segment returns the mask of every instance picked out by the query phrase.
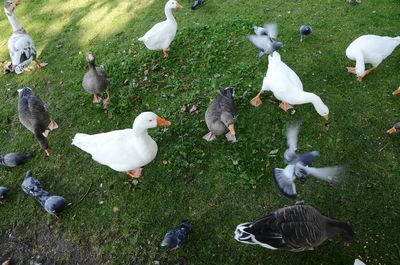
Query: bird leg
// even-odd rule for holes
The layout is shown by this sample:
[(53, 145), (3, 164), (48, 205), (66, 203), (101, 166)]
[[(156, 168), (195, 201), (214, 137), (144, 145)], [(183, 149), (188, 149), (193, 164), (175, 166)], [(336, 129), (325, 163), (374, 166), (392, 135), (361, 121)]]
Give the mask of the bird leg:
[(371, 67), (370, 69), (366, 70), (362, 76), (357, 77), (358, 82), (359, 81), (362, 81), (363, 78), (371, 72), (377, 68), (375, 67)]
[(250, 102), (250, 104), (256, 107), (260, 106), (262, 103), (261, 98), (260, 100), (260, 96), (262, 92), (259, 92), (256, 97), (253, 98)]
[(356, 74), (356, 68), (354, 67), (346, 67), (347, 71), (350, 73)]
[(44, 149), (44, 151), (48, 157), (51, 155), (51, 151), (50, 148), (46, 148), (48, 149)]
[(32, 72), (33, 70), (34, 69), (30, 66), (28, 66), (24, 68), (24, 71), (27, 72)]
[(137, 179), (140, 178), (142, 170), (144, 169), (140, 167), (132, 170), (127, 171), (126, 173), (133, 178)]
[(34, 60), (34, 61), (36, 65), (39, 69), (45, 67), (47, 65), (49, 64), (44, 62), (42, 63), (41, 64), (38, 60)]
[(95, 103), (100, 103), (102, 99), (100, 98), (102, 97), (100, 97), (95, 94), (92, 95), (94, 95), (93, 100), (92, 102)]
[(169, 57), (167, 49), (163, 49), (163, 52), (164, 58), (168, 58)]
[(48, 127), (51, 131), (57, 129), (58, 128), (58, 124), (54, 121), (56, 120), (50, 119), (50, 125), (49, 123)]
[(216, 136), (211, 132), (207, 133), (207, 134), (203, 136), (203, 140), (204, 139), (209, 142), (215, 140), (216, 138)]
[(286, 112), (288, 110), (293, 108), (293, 106), (287, 103), (282, 101), (279, 106), (280, 108)]
[(106, 99), (103, 99), (103, 109), (107, 110), (108, 108), (109, 102), (110, 104), (110, 98), (109, 93), (110, 92), (106, 91), (107, 97)]

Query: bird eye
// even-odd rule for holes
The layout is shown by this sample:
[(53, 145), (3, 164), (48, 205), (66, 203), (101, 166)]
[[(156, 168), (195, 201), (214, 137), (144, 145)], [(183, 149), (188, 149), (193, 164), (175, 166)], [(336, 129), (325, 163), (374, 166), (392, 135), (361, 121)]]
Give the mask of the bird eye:
[(152, 122), (151, 118), (150, 120), (147, 121)]

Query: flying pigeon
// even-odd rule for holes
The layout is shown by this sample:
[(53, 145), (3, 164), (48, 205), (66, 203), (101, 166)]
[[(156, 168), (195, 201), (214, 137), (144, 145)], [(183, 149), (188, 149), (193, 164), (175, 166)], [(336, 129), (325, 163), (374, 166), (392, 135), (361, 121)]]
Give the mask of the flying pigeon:
[(58, 214), (64, 210), (66, 206), (66, 202), (64, 198), (60, 196), (53, 196), (48, 192), (44, 190), (41, 184), (38, 179), (34, 178), (31, 171), (28, 171), (21, 186), (23, 191), (27, 194), (32, 197), (39, 202), (42, 207), (50, 214), (54, 216), (58, 217)]
[(184, 242), (188, 236), (192, 231), (192, 226), (188, 220), (183, 220), (180, 225), (168, 231), (165, 235), (163, 240), (161, 244), (161, 246), (165, 246), (169, 248), (171, 250), (175, 250), (180, 247), (181, 247)]
[(311, 175), (321, 180), (332, 182), (336, 181), (338, 177), (344, 173), (344, 167), (339, 166), (320, 168), (311, 167), (312, 163), (320, 154), (318, 151), (314, 151), (301, 154), (296, 154), (299, 130), (302, 123), (298, 121), (290, 124), (286, 132), (288, 149), (284, 152), (284, 161), (287, 166), (283, 169), (279, 168), (273, 168), (273, 177), (276, 184), (281, 193), (287, 197), (294, 199), (297, 195), (296, 189), (294, 181), (298, 178), (303, 184), (306, 180), (308, 175)]
[(8, 167), (15, 167), (22, 164), (27, 160), (33, 156), (30, 154), (12, 153), (10, 153), (3, 156), (0, 156), (0, 165), (2, 165)]
[(259, 50), (258, 56), (259, 58), (266, 54), (271, 54), (275, 51), (276, 51), (284, 45), (280, 42), (277, 42), (275, 39), (277, 38), (278, 32), (278, 28), (277, 24), (273, 23), (268, 23), (263, 27), (255, 26), (254, 24), (253, 28), (256, 35), (248, 35), (247, 37)]
[(299, 29), (301, 38), (300, 41), (302, 42), (306, 35), (307, 36), (312, 33), (312, 27), (309, 25), (301, 25), (300, 30)]
[(205, 2), (205, 0), (195, 0), (191, 7), (192, 10), (194, 10), (198, 7), (204, 4)]

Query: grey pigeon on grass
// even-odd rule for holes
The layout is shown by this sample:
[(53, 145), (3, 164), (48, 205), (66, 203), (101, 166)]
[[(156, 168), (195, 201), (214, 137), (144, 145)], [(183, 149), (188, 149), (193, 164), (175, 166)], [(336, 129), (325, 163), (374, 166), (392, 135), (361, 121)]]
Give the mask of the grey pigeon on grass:
[(15, 167), (24, 163), (33, 156), (31, 154), (15, 153), (10, 153), (3, 156), (0, 156), (0, 165), (2, 165), (8, 167)]
[(180, 225), (168, 231), (165, 235), (163, 240), (160, 246), (167, 247), (171, 250), (175, 250), (180, 247), (181, 247), (183, 243), (184, 243), (188, 236), (192, 231), (192, 226), (188, 220), (183, 220)]
[(266, 54), (269, 55), (276, 51), (284, 45), (280, 42), (277, 42), (275, 39), (277, 38), (278, 32), (278, 28), (277, 24), (273, 23), (267, 23), (263, 27), (255, 26), (254, 24), (253, 29), (254, 29), (255, 35), (248, 35), (247, 37), (259, 50), (258, 56), (259, 58)]
[(299, 28), (301, 38), (300, 41), (302, 42), (305, 37), (306, 36), (310, 35), (312, 32), (312, 27), (309, 25), (301, 25), (300, 30)]
[(2, 205), (4, 200), (6, 197), (9, 191), (6, 187), (0, 186), (0, 205)]
[(291, 123), (286, 132), (288, 149), (284, 152), (284, 161), (287, 166), (283, 169), (279, 168), (273, 168), (273, 177), (276, 184), (281, 193), (287, 197), (294, 199), (297, 195), (295, 181), (297, 179), (304, 183), (306, 180), (308, 175), (311, 175), (321, 180), (332, 182), (337, 181), (339, 176), (344, 173), (344, 167), (338, 166), (319, 168), (311, 167), (313, 161), (321, 154), (317, 151), (314, 151), (301, 154), (296, 154), (299, 130), (302, 123), (298, 121)]
[(192, 5), (191, 8), (193, 10), (194, 10), (205, 3), (205, 0), (195, 0)]
[(66, 206), (66, 202), (64, 198), (60, 196), (53, 196), (48, 192), (44, 190), (41, 184), (38, 179), (34, 178), (31, 171), (28, 171), (21, 186), (23, 191), (28, 195), (32, 197), (39, 202), (42, 207), (50, 214), (56, 217), (64, 210)]

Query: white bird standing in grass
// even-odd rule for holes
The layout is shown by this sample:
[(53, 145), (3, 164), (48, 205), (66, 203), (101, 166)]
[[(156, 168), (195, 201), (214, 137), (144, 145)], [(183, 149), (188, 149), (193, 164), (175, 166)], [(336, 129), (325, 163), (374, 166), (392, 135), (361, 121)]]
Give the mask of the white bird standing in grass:
[(79, 133), (76, 134), (72, 142), (73, 145), (92, 155), (92, 158), (97, 162), (120, 172), (125, 172), (130, 176), (138, 179), (141, 175), (142, 167), (151, 162), (156, 156), (158, 148), (156, 143), (148, 134), (147, 129), (159, 126), (168, 126), (172, 123), (159, 117), (154, 112), (144, 112), (137, 116), (134, 121), (132, 129), (125, 129), (91, 135)]
[(301, 81), (297, 74), (283, 62), (281, 60), (281, 56), (277, 51), (268, 56), (269, 61), (267, 73), (264, 78), (261, 90), (250, 102), (252, 105), (257, 107), (262, 104), (260, 97), (264, 91), (271, 91), (278, 100), (282, 101), (279, 106), (282, 110), (286, 111), (290, 109), (295, 105), (310, 103), (312, 104), (319, 115), (328, 120), (329, 116), (329, 109), (322, 101), (320, 97), (312, 93), (303, 91), (303, 86)]
[[(368, 74), (372, 71), (376, 69), (383, 60), (389, 56), (400, 43), (400, 36), (396, 37), (381, 36), (373, 35), (363, 35), (356, 39), (350, 44), (346, 50), (346, 56), (351, 60), (356, 61), (356, 67), (347, 67), (347, 71), (357, 75), (357, 80), (360, 81)], [(365, 71), (365, 64), (372, 64), (372, 67)]]
[(4, 7), (5, 13), (12, 27), (13, 31), (11, 36), (8, 41), (8, 46), (9, 52), (11, 59), (11, 64), (5, 72), (10, 72), (15, 71), (15, 73), (20, 74), (26, 71), (32, 71), (32, 68), (28, 66), (33, 60), (39, 69), (47, 65), (47, 63), (40, 63), (37, 58), (36, 48), (31, 37), (29, 35), (25, 30), (18, 22), (14, 13), (15, 7), (19, 4), (19, 0), (14, 0), (10, 1), (6, 0)]
[(168, 49), (171, 43), (175, 37), (177, 30), (177, 23), (172, 13), (172, 9), (181, 8), (183, 7), (175, 0), (169, 0), (165, 6), (165, 14), (167, 19), (164, 21), (156, 24), (147, 32), (142, 37), (138, 38), (139, 41), (143, 41), (146, 46), (149, 50), (162, 50), (164, 55), (164, 59), (168, 57)]

